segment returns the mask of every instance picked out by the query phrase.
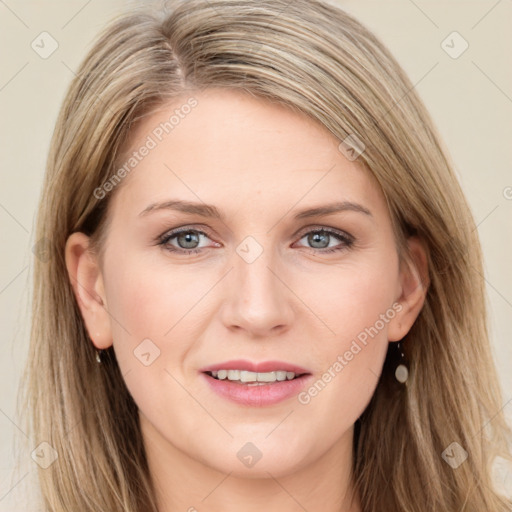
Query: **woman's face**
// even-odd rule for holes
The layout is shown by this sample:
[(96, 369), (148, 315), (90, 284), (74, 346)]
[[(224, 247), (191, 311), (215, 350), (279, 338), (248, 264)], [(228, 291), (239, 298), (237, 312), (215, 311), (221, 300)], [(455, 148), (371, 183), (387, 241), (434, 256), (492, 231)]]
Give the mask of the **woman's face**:
[[(276, 477), (313, 463), (330, 452), (334, 458), (350, 452), (354, 424), (374, 393), (390, 339), (395, 342), (407, 333), (421, 305), (411, 300), (417, 288), (400, 265), (385, 199), (370, 174), (338, 149), (340, 141), (316, 123), (281, 107), (232, 90), (210, 90), (185, 96), (143, 120), (132, 135), (124, 160), (129, 170), (112, 199), (103, 261), (87, 260), (76, 274), (90, 292), (80, 303), (94, 345), (102, 349), (112, 344), (125, 382), (139, 408), (145, 441), (170, 461), (176, 453), (224, 473), (254, 476), (270, 473)], [(218, 379), (224, 377), (263, 381), (283, 377), (287, 380), (263, 384)], [(258, 377), (250, 373), (237, 374), (236, 370), (260, 370)], [(204, 372), (212, 367), (218, 369), (217, 379)]]

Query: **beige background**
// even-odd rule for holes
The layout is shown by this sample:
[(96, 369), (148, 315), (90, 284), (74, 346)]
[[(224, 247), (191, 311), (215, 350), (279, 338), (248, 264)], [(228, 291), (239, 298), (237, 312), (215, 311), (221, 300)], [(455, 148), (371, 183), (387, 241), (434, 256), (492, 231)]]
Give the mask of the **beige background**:
[[(484, 249), (493, 349), (504, 391), (503, 407), (509, 417), (512, 412), (512, 188), (512, 69), (510, 65), (512, 4), (510, 0), (450, 1), (404, 0), (388, 1), (344, 0), (337, 3), (356, 16), (379, 36), (403, 65), (434, 118), (455, 163), (458, 175), (472, 207)], [(64, 92), (93, 38), (111, 16), (135, 1), (63, 0), (1, 0), (0, 5), (0, 46), (3, 52), (0, 72), (0, 99), (1, 117), (0, 230), (3, 250), (0, 255), (0, 315), (2, 350), (0, 361), (0, 511), (32, 511), (36, 508), (23, 505), (24, 494), (35, 487), (31, 481), (36, 469), (29, 453), (21, 455), (27, 464), (13, 476), (15, 449), (12, 436), (18, 432), (15, 407), (16, 391), (27, 348), (29, 327), (28, 297), (31, 274), (34, 217), (50, 138)], [(58, 42), (58, 49), (46, 59), (41, 58), (30, 45), (44, 30)], [(468, 49), (456, 59), (449, 56), (440, 45), (455, 30), (469, 43)], [(500, 485), (512, 490), (512, 470), (500, 472)], [(453, 47), (452, 53), (462, 48), (463, 41), (452, 35), (445, 44)], [(31, 441), (34, 448), (42, 440)]]

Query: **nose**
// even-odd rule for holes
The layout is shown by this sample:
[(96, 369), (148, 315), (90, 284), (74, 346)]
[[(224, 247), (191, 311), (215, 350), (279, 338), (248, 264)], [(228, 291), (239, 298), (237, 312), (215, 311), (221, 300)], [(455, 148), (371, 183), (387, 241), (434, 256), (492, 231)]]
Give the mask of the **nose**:
[(293, 294), (286, 285), (281, 267), (275, 259), (271, 257), (271, 250), (265, 250), (256, 260), (249, 263), (237, 254), (232, 255), (234, 268), (227, 283), (225, 300), (222, 307), (222, 321), (229, 330), (242, 330), (252, 337), (269, 337), (285, 331), (291, 326), (293, 318), (293, 311), (291, 302)]

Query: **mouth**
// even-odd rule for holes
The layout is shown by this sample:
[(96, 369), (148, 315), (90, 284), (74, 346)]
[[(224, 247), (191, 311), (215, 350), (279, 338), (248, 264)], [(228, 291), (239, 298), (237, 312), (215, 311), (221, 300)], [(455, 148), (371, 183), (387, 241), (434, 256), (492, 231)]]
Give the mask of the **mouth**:
[(199, 369), (210, 389), (219, 396), (238, 405), (254, 407), (261, 407), (274, 405), (286, 400), (290, 400), (309, 384), (314, 377), (307, 369), (288, 362), (275, 360), (258, 362), (242, 359), (237, 359), (218, 363)]
[(228, 369), (221, 369), (219, 370), (202, 372), (204, 373), (213, 379), (220, 381), (228, 381), (232, 383), (248, 386), (264, 386), (286, 381), (296, 380), (310, 374), (306, 372), (296, 373), (291, 371), (281, 370), (266, 372), (255, 372), (246, 370)]

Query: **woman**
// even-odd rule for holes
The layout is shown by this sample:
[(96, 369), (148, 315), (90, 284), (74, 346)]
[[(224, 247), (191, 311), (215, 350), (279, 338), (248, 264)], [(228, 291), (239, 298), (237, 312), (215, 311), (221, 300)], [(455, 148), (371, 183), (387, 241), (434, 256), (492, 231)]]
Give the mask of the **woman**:
[(472, 216), (427, 112), (398, 64), (376, 38), (345, 12), (317, 1), (190, 0), (177, 3), (169, 13), (132, 12), (111, 24), (90, 51), (68, 93), (55, 129), (38, 219), (38, 238), (51, 240), (52, 257), (36, 264), (33, 325), (28, 374), (28, 405), (32, 413), (32, 431), (58, 454), (40, 472), (41, 488), (48, 511), (308, 510), (364, 512), (389, 511), (506, 511), (512, 504), (494, 490), (489, 469), (497, 454), (507, 458), (509, 436), (487, 335), (481, 253)]

